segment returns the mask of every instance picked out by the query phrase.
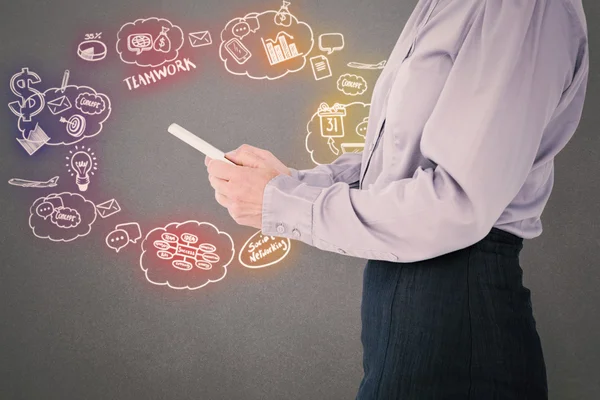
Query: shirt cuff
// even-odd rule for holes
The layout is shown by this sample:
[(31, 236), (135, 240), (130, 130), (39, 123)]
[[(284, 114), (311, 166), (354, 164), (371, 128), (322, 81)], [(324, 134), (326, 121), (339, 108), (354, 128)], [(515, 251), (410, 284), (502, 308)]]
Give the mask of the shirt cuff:
[(284, 237), (301, 241), (309, 245), (313, 245), (313, 207), (316, 200), (322, 192), (323, 188), (311, 186), (299, 181), (292, 176), (281, 174), (270, 180), (266, 185), (263, 196), (262, 219), (262, 235), (269, 236)]

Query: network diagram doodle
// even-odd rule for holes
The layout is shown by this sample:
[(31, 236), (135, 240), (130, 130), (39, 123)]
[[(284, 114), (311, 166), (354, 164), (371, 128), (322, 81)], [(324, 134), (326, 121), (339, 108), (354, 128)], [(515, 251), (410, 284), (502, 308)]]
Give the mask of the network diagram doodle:
[(107, 95), (96, 92), (92, 87), (72, 85), (68, 83), (70, 75), (69, 69), (65, 71), (61, 86), (57, 88), (51, 88), (41, 92), (36, 86), (42, 81), (38, 74), (25, 67), (20, 72), (13, 75), (10, 81), (11, 91), (21, 99), (8, 103), (9, 108), (18, 118), (18, 128), (21, 133), (22, 137), (16, 139), (30, 156), (45, 145), (72, 145), (86, 138), (92, 137), (100, 133), (111, 112), (111, 104)]
[(42, 239), (47, 239), (56, 242), (69, 242), (89, 234), (92, 226), (96, 219), (96, 209), (94, 204), (79, 194), (64, 192), (41, 197), (34, 201), (30, 209), (29, 225), (35, 236)]
[(330, 106), (323, 101), (307, 125), (306, 148), (315, 164), (325, 164), (333, 162), (341, 153), (358, 152), (363, 151), (365, 141), (370, 105), (360, 102), (345, 104), (336, 103)]
[(302, 70), (306, 64), (307, 58), (314, 46), (314, 38), (312, 28), (307, 24), (298, 20), (289, 10), (290, 2), (284, 1), (282, 6), (278, 11), (270, 10), (259, 13), (250, 13), (243, 17), (234, 19), (228, 22), (221, 33), (221, 41), (219, 53), (227, 71), (235, 75), (245, 75), (252, 79), (264, 79), (273, 80), (281, 78), (288, 74)]
[(173, 289), (182, 289), (195, 290), (203, 287), (210, 283), (222, 280), (226, 275), (228, 266), (234, 258), (235, 249), (233, 240), (229, 234), (218, 230), (216, 226), (206, 222), (187, 221), (182, 223), (171, 223), (164, 227), (154, 229), (147, 234), (142, 244), (142, 254), (140, 258), (140, 265), (150, 283), (157, 285), (166, 285)]

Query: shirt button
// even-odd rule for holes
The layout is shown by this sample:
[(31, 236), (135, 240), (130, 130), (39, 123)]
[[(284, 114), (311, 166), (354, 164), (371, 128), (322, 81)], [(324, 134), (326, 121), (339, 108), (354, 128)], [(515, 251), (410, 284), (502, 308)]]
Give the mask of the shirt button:
[(346, 251), (342, 250), (344, 249), (338, 248), (338, 252), (341, 254), (346, 254)]
[(400, 144), (400, 140), (399, 139), (395, 139), (394, 142), (397, 146), (398, 145)]
[(301, 235), (300, 231), (296, 229), (293, 229), (292, 234), (293, 232), (294, 237), (299, 238)]
[(285, 229), (283, 225), (282, 224), (278, 224), (276, 230), (277, 228), (277, 232), (281, 234), (285, 232)]

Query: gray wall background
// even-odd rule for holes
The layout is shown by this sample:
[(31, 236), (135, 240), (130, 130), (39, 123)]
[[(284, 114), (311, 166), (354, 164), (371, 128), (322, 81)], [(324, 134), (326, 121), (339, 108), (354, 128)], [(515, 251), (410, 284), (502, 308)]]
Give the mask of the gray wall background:
[[(165, 128), (173, 121), (190, 128), (226, 151), (246, 142), (270, 150), (290, 166), (307, 169), (313, 166), (304, 146), (306, 124), (321, 101), (346, 100), (335, 89), (335, 78), (326, 83), (315, 82), (309, 68), (273, 83), (229, 75), (218, 58), (218, 34), (226, 22), (249, 12), (280, 8), (280, 1), (187, 0), (157, 1), (44, 1), (25, 0), (0, 4), (0, 105), (15, 100), (8, 86), (10, 77), (26, 65), (42, 76), (44, 88), (59, 82), (65, 69), (71, 69), (71, 83), (88, 85), (110, 96), (114, 109), (101, 134), (84, 142), (97, 152), (101, 165), (87, 198), (99, 202), (116, 197), (124, 210), (114, 218), (96, 221), (90, 235), (67, 244), (34, 238), (26, 220), (33, 200), (51, 191), (10, 187), (6, 180), (15, 177), (47, 179), (60, 174), (63, 185), (71, 182), (61, 159), (68, 148), (56, 147), (29, 158), (16, 142), (16, 119), (5, 106), (0, 107), (0, 211), (0, 399), (352, 399), (362, 376), (359, 311), (364, 260), (326, 253), (295, 241), (286, 261), (267, 269), (250, 270), (233, 261), (224, 280), (195, 291), (177, 291), (147, 284), (138, 263), (140, 248), (132, 245), (116, 254), (105, 247), (104, 237), (119, 222), (139, 221), (143, 232), (167, 223), (192, 219), (211, 222), (234, 237), (237, 251), (255, 229), (238, 227), (214, 200), (201, 155), (168, 136)], [(597, 258), (600, 254), (600, 190), (599, 93), (600, 78), (597, 72), (600, 7), (597, 1), (585, 0), (592, 54), (587, 103), (579, 131), (556, 161), (555, 190), (543, 215), (544, 235), (526, 242), (521, 256), (525, 283), (532, 291), (535, 315), (545, 352), (551, 399), (590, 399), (600, 397), (598, 370), (600, 363), (600, 275)], [(417, 1), (413, 0), (294, 1), (290, 10), (311, 24), (315, 33), (344, 32), (347, 48), (331, 57), (334, 75), (352, 71), (342, 67), (349, 61), (377, 62), (387, 57)], [(148, 16), (166, 17), (188, 31), (210, 29), (216, 45), (186, 52), (199, 68), (144, 90), (128, 91), (122, 80), (136, 71), (120, 61), (114, 50), (117, 32), (124, 23)], [(102, 32), (110, 53), (105, 61), (90, 64), (78, 59), (74, 51), (86, 32)], [(377, 74), (365, 76), (372, 87)]]

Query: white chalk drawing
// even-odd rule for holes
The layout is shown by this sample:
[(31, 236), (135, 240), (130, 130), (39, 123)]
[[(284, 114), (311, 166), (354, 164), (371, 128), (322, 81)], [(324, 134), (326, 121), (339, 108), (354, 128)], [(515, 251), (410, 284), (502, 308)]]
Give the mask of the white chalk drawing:
[(200, 47), (207, 46), (212, 44), (212, 37), (209, 31), (201, 31), (197, 32), (188, 33), (188, 37), (191, 47), (195, 48)]
[(47, 196), (38, 198), (32, 205), (30, 209), (29, 225), (33, 232), (34, 236), (43, 239), (47, 239), (56, 242), (69, 242), (89, 234), (92, 226), (97, 217), (96, 209), (93, 203), (79, 194), (65, 192), (51, 194)]
[(317, 81), (331, 77), (332, 73), (328, 58), (322, 55), (318, 55), (309, 59), (311, 64), (314, 77)]
[(291, 246), (291, 240), (288, 238), (283, 238), (271, 236), (264, 236), (261, 231), (258, 231), (247, 240), (242, 247), (238, 256), (238, 260), (244, 267), (252, 269), (258, 269), (267, 267), (279, 263), (289, 254)]
[(56, 176), (47, 181), (43, 181), (29, 180), (17, 178), (13, 178), (8, 181), (10, 185), (22, 187), (27, 188), (47, 188), (56, 187), (58, 182), (59, 176)]
[(279, 11), (269, 10), (259, 13), (250, 13), (243, 17), (230, 20), (221, 32), (220, 57), (224, 64), (227, 71), (235, 75), (243, 75), (253, 79), (265, 79), (272, 80), (279, 79), (290, 73), (298, 72), (304, 68), (307, 62), (307, 58), (314, 47), (314, 35), (311, 27), (307, 24), (298, 20), (289, 10), (290, 2), (284, 1)]
[(348, 104), (335, 103), (331, 106), (323, 101), (319, 106), (317, 110), (313, 115), (307, 125), (306, 148), (315, 164), (325, 164), (333, 162), (340, 154), (350, 152), (355, 153), (363, 150), (368, 122), (370, 104), (355, 102)]
[(366, 80), (362, 77), (357, 75), (351, 74), (344, 74), (339, 77), (337, 84), (337, 89), (343, 93), (349, 96), (358, 96), (363, 95), (367, 91), (368, 87)]
[(50, 88), (43, 92), (32, 86), (41, 83), (40, 76), (25, 67), (11, 78), (10, 85), (12, 92), (22, 99), (8, 104), (9, 108), (18, 118), (18, 127), (22, 137), (16, 139), (30, 156), (45, 145), (69, 145), (77, 143), (83, 139), (95, 136), (100, 133), (111, 112), (111, 104), (109, 98), (104, 94), (96, 92), (93, 88), (86, 86), (80, 86), (69, 84), (70, 73), (67, 69), (63, 75), (61, 86), (56, 88)]
[(113, 231), (112, 231), (106, 236), (105, 241), (106, 245), (111, 249), (115, 250), (117, 253), (126, 246), (130, 243), (136, 243), (142, 236), (141, 229), (139, 223), (135, 222), (130, 222), (116, 225)]
[(107, 46), (100, 40), (103, 33), (90, 33), (85, 35), (85, 40), (78, 45), (77, 52), (78, 56), (85, 61), (94, 62), (103, 60), (107, 54)]
[(139, 19), (125, 24), (121, 27), (117, 35), (116, 51), (124, 63), (137, 65), (141, 67), (158, 67), (177, 58), (184, 43), (184, 35), (182, 29), (168, 20), (163, 18), (152, 17)]
[(121, 208), (119, 204), (116, 199), (112, 199), (102, 203), (96, 204), (96, 210), (99, 216), (104, 219), (114, 215), (120, 212)]
[(48, 102), (47, 101), (47, 106), (50, 111), (53, 115), (57, 115), (62, 113), (72, 108), (72, 105), (69, 99), (64, 95)]
[(328, 34), (323, 34), (319, 36), (319, 49), (324, 52), (330, 55), (337, 51), (344, 49), (345, 45), (344, 35), (340, 33), (326, 33)]
[(17, 140), (20, 144), (27, 152), (31, 156), (38, 150), (50, 141), (50, 138), (40, 126), (36, 123), (34, 129), (30, 131), (28, 135), (23, 134), (23, 138), (17, 138)]
[(21, 100), (12, 102), (8, 104), (10, 110), (24, 122), (30, 122), (34, 116), (38, 115), (44, 108), (45, 104), (44, 94), (32, 86), (42, 83), (39, 75), (34, 72), (30, 71), (28, 67), (23, 67), (19, 73), (14, 74), (11, 78), (9, 85), (11, 90)]
[(252, 55), (249, 51), (238, 38), (231, 38), (224, 46), (227, 51), (234, 59), (237, 63), (241, 65), (250, 59)]
[(293, 41), (294, 37), (286, 32), (280, 31), (274, 39), (266, 38), (268, 39), (261, 38), (262, 44), (268, 58), (269, 62), (272, 66), (295, 58), (303, 55), (303, 53), (299, 53), (296, 45)]
[(387, 61), (388, 60), (384, 60), (376, 64), (371, 64), (356, 62), (349, 62), (347, 65), (348, 67), (357, 69), (368, 70), (380, 70), (385, 68)]
[(184, 289), (193, 290), (201, 288), (212, 282), (221, 281), (226, 275), (228, 266), (234, 258), (235, 250), (233, 241), (230, 235), (221, 231), (215, 226), (207, 222), (187, 221), (182, 223), (171, 223), (164, 227), (154, 229), (147, 234), (142, 244), (142, 254), (140, 258), (140, 265), (150, 283), (157, 285), (165, 285), (173, 289)]
[(94, 175), (98, 165), (95, 153), (89, 148), (86, 149), (75, 146), (75, 151), (71, 150), (66, 158), (69, 162), (65, 165), (69, 168), (70, 175), (75, 177), (76, 184), (81, 192), (87, 191), (90, 181), (90, 175)]

